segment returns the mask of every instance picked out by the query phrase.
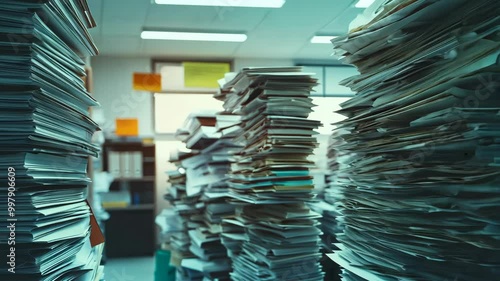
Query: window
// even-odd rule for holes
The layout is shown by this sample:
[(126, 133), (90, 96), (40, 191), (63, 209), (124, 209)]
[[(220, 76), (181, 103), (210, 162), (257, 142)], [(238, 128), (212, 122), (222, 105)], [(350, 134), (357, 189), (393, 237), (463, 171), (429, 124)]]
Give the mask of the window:
[(354, 94), (349, 87), (342, 86), (339, 84), (342, 80), (359, 74), (356, 68), (349, 66), (335, 66), (313, 65), (302, 65), (304, 71), (307, 72), (315, 73), (314, 77), (318, 79), (319, 85), (313, 90), (315, 91), (311, 96), (324, 97), (352, 97)]

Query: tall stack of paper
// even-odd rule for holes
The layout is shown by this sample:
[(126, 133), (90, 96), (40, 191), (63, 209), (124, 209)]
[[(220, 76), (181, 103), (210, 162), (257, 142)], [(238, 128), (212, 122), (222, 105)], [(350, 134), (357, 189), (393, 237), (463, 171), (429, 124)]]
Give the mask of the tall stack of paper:
[(178, 129), (176, 136), (181, 140), (186, 143), (187, 149), (200, 150), (214, 143), (221, 135), (218, 131), (217, 133), (216, 123), (215, 112), (204, 112), (202, 113), (194, 113), (189, 116), (186, 120), (182, 128)]
[(325, 273), (325, 280), (340, 280), (340, 268), (337, 264), (327, 257), (333, 251), (338, 249), (335, 245), (338, 243), (337, 236), (343, 232), (343, 226), (342, 217), (340, 214), (340, 208), (339, 203), (343, 199), (342, 194), (338, 187), (344, 184), (344, 182), (349, 180), (347, 176), (341, 173), (341, 168), (348, 157), (343, 151), (339, 151), (339, 147), (344, 143), (336, 131), (329, 140), (327, 152), (327, 166), (329, 170), (326, 176), (326, 187), (322, 194), (318, 197), (324, 200), (312, 205), (312, 209), (323, 215), (320, 220), (323, 233), (322, 237), (325, 257), (324, 255), (323, 265)]
[[(182, 267), (198, 271), (203, 273), (204, 280), (229, 280), (229, 273), (231, 269), (231, 263), (227, 255), (227, 251), (221, 240), (222, 229), (221, 225), (223, 217), (234, 215), (234, 206), (227, 202), (228, 196), (227, 175), (230, 168), (230, 162), (237, 147), (230, 139), (222, 138), (219, 130), (228, 125), (217, 121), (216, 114), (194, 114), (189, 117), (186, 124), (200, 123), (192, 130), (185, 130), (190, 132), (186, 139), (186, 146), (200, 149), (198, 154), (182, 161), (182, 165), (186, 168), (187, 180), (187, 194), (200, 194), (200, 202), (204, 205), (203, 213), (190, 219), (201, 221), (201, 226), (188, 232), (191, 240), (190, 250), (197, 258), (183, 260)], [(209, 133), (200, 138), (196, 137), (202, 129)]]
[(62, 1), (2, 0), (0, 4), (0, 71), (0, 167), (3, 177), (0, 189), (0, 251), (2, 255), (0, 266), (0, 280), (95, 280), (98, 276), (99, 252), (91, 247), (90, 211), (86, 200), (86, 189), (89, 182), (86, 172), (89, 155), (97, 156), (97, 148), (91, 144), (91, 136), (98, 127), (88, 116), (88, 108), (97, 104), (86, 91), (81, 77), (85, 76), (84, 63), (79, 56), (97, 54), (86, 28), (94, 26), (85, 0), (75, 1)]
[(169, 172), (169, 180), (172, 186), (167, 197), (174, 208), (164, 211), (164, 218), (170, 218), (166, 224), (162, 218), (159, 224), (165, 224), (166, 232), (170, 232), (168, 239), (174, 256), (178, 256), (177, 264), (178, 269), (177, 280), (229, 280), (229, 273), (231, 269), (231, 264), (221, 240), (222, 229), (221, 224), (224, 217), (234, 216), (234, 206), (227, 202), (228, 196), (227, 176), (235, 150), (241, 149), (230, 139), (221, 137), (221, 130), (232, 125), (234, 118), (230, 117), (223, 123), (219, 123), (220, 127), (216, 128), (218, 124), (215, 113), (208, 113), (190, 114), (182, 128), (178, 130), (177, 136), (186, 143), (186, 147), (192, 149), (189, 153), (175, 154), (171, 161), (179, 167), (176, 171)]
[[(216, 116), (217, 121), (216, 124), (217, 131), (222, 135), (222, 141), (226, 142), (229, 148), (226, 152), (228, 153), (227, 163), (231, 165), (237, 161), (234, 156), (237, 153), (243, 148), (243, 144), (235, 142), (234, 138), (243, 132), (243, 128), (241, 126), (241, 115), (227, 112), (219, 112)], [(227, 251), (227, 256), (232, 259), (233, 259), (239, 255), (241, 251), (243, 242), (246, 240), (244, 222), (240, 216), (233, 210), (233, 214), (224, 217), (221, 222), (221, 241)], [(232, 75), (226, 79), (222, 79), (219, 81), (221, 86), (235, 77)], [(228, 187), (227, 184), (225, 190), (227, 198), (225, 198), (226, 202), (229, 200)], [(225, 173), (229, 173), (229, 169)]]
[(321, 248), (322, 257), (321, 262), (325, 276), (325, 280), (333, 281), (340, 280), (339, 271), (340, 270), (339, 266), (326, 256), (334, 250), (333, 246), (336, 242), (336, 235), (341, 231), (338, 231), (338, 225), (336, 221), (337, 213), (334, 205), (327, 201), (325, 198), (326, 193), (328, 189), (318, 194), (318, 201), (313, 203), (309, 204), (310, 208), (315, 212), (323, 216), (319, 219), (320, 224), (319, 227), (322, 232), (321, 239), (322, 243)]
[(324, 226), (323, 231), (329, 234), (327, 245), (330, 249), (337, 249), (335, 245), (333, 244), (337, 242), (336, 238), (343, 230), (343, 219), (340, 213), (340, 208), (339, 204), (344, 198), (342, 193), (339, 188), (349, 182), (349, 175), (344, 173), (344, 171), (352, 156), (348, 152), (340, 150), (344, 142), (341, 135), (349, 133), (346, 130), (338, 129), (332, 135), (329, 141), (327, 154), (328, 158), (327, 164), (330, 171), (326, 178), (327, 186), (324, 193), (324, 201), (334, 207), (323, 212), (322, 225)]
[(171, 258), (170, 265), (177, 267), (176, 279), (180, 281), (183, 280), (190, 280), (187, 272), (182, 269), (181, 264), (183, 259), (194, 257), (189, 248), (191, 243), (189, 235), (189, 231), (195, 229), (199, 225), (190, 222), (192, 216), (198, 214), (204, 205), (199, 205), (199, 194), (192, 196), (188, 196), (186, 192), (186, 170), (182, 165), (181, 161), (194, 155), (194, 153), (187, 151), (177, 151), (170, 154), (170, 162), (177, 166), (176, 170), (167, 172), (170, 185), (169, 191), (164, 198), (170, 203), (171, 208), (165, 209), (159, 217), (155, 220), (162, 230), (162, 242), (166, 244), (171, 253)]
[(322, 237), (323, 247), (330, 254), (336, 241), (336, 235), (341, 232), (338, 225), (336, 218), (338, 215), (336, 206), (337, 198), (335, 198), (336, 193), (335, 182), (336, 172), (335, 166), (337, 165), (336, 158), (336, 153), (334, 149), (335, 144), (332, 138), (330, 137), (327, 154), (327, 165), (331, 172), (325, 175), (326, 179), (325, 178), (326, 185), (325, 189), (318, 191), (317, 201), (315, 201), (309, 204), (314, 211), (322, 215), (322, 216), (319, 220), (321, 229), (323, 233)]
[(341, 149), (355, 155), (342, 170), (351, 179), (340, 187), (344, 198), (340, 201), (345, 226), (344, 234), (339, 237), (341, 250), (332, 255), (333, 259), (346, 269), (344, 280), (500, 280), (500, 98), (500, 35), (500, 2), (496, 0), (403, 0), (399, 1), (379, 1), (355, 21), (355, 28), (346, 36), (334, 40), (335, 49), (345, 62), (356, 65), (361, 74), (343, 82), (357, 92), (356, 96), (343, 104), (341, 112), (349, 117), (339, 125), (351, 133), (343, 136), (345, 142)]
[[(231, 166), (230, 181), (230, 195), (237, 208), (237, 217), (233, 220), (225, 220), (224, 231), (231, 231), (223, 237), (234, 235), (236, 245), (241, 242), (240, 253), (233, 258), (232, 280), (323, 280), (323, 275), (318, 261), (321, 256), (319, 249), (321, 231), (317, 228), (319, 215), (311, 211), (306, 203), (313, 198), (313, 187), (309, 169), (314, 164), (307, 159), (317, 145), (314, 131), (321, 122), (309, 120), (308, 116), (314, 106), (309, 95), (316, 82), (309, 74), (302, 73), (298, 67), (249, 69), (244, 69), (223, 86), (216, 98), (223, 100), (225, 113), (241, 115), (241, 133), (234, 138), (234, 142), (244, 144), (244, 148), (238, 152), (236, 162)], [(241, 227), (245, 237), (241, 238)]]

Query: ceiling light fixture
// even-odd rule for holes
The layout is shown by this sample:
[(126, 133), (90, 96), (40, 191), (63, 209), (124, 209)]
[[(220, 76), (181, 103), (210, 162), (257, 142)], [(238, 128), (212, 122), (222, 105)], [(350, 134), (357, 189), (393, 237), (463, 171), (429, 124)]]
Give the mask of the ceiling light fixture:
[(286, 0), (155, 0), (155, 4), (174, 5), (202, 6), (216, 6), (223, 7), (221, 6), (232, 7), (242, 7), (265, 8), (281, 8), (285, 4)]
[(311, 39), (311, 43), (320, 44), (331, 44), (331, 40), (338, 37), (339, 36), (315, 36)]
[(144, 31), (140, 34), (142, 39), (165, 40), (195, 41), (209, 41), (232, 42), (243, 42), (247, 40), (247, 35), (245, 34), (214, 33), (207, 33), (185, 32), (177, 32), (155, 31)]
[(367, 8), (376, 1), (374, 0), (359, 0), (355, 6), (357, 8)]

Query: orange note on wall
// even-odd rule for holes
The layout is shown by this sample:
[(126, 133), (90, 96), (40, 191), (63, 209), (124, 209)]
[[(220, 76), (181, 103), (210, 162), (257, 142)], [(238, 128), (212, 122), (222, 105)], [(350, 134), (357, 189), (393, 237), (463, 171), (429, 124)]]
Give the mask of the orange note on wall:
[(136, 118), (118, 119), (117, 117), (116, 122), (116, 135), (125, 137), (126, 136), (138, 136), (139, 134), (139, 130), (138, 119)]
[(134, 73), (133, 76), (133, 89), (139, 91), (161, 92), (162, 90), (161, 75), (159, 74), (143, 73)]

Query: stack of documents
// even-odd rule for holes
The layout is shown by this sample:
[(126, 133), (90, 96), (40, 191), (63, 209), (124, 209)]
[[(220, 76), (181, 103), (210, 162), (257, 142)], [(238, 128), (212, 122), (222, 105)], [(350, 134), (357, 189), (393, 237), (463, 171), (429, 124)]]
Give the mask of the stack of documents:
[(340, 234), (343, 230), (343, 218), (340, 213), (340, 203), (344, 198), (342, 193), (339, 187), (343, 186), (349, 183), (349, 174), (344, 173), (345, 168), (347, 167), (351, 157), (356, 157), (351, 155), (347, 152), (340, 149), (344, 143), (342, 138), (342, 134), (349, 134), (348, 130), (337, 129), (332, 135), (329, 140), (327, 152), (327, 164), (329, 171), (328, 175), (326, 177), (327, 187), (324, 192), (323, 196), (324, 202), (331, 206), (330, 208), (324, 208), (322, 222), (323, 230), (328, 236), (326, 243), (327, 249), (337, 249), (334, 243), (337, 242), (336, 236)]
[(317, 212), (322, 214), (321, 223), (321, 229), (324, 233), (322, 237), (324, 253), (323, 267), (325, 272), (325, 280), (341, 280), (340, 271), (340, 267), (327, 256), (334, 250), (340, 250), (335, 246), (338, 243), (337, 236), (343, 232), (343, 217), (341, 216), (339, 203), (343, 201), (342, 193), (339, 188), (344, 182), (350, 180), (347, 176), (340, 173), (340, 169), (345, 165), (345, 159), (349, 156), (338, 150), (343, 141), (338, 135), (339, 131), (336, 131), (329, 140), (327, 152), (327, 164), (329, 171), (326, 176), (326, 188), (318, 197), (323, 200), (315, 204), (311, 207)]
[[(236, 212), (222, 219), (221, 228), (222, 232), (221, 241), (226, 248), (228, 257), (233, 260), (240, 255), (243, 243), (247, 238), (245, 231), (245, 220)], [(233, 156), (240, 152), (244, 145), (244, 143), (235, 143), (234, 138), (243, 133), (241, 112), (218, 112), (216, 116), (217, 121), (216, 125), (217, 131), (221, 134), (223, 139), (230, 140), (232, 146), (234, 146), (231, 151), (227, 152)], [(227, 73), (224, 78), (218, 80), (220, 87), (215, 97), (216, 99), (223, 100), (228, 92), (227, 90), (223, 90), (224, 85), (235, 78), (236, 73)], [(236, 157), (233, 157), (228, 160), (232, 165), (237, 162)]]
[(166, 244), (171, 253), (171, 265), (177, 267), (177, 272), (176, 276), (177, 280), (191, 280), (188, 274), (181, 266), (183, 259), (195, 257), (190, 250), (191, 241), (189, 235), (189, 231), (197, 228), (199, 224), (191, 222), (191, 217), (200, 213), (204, 206), (199, 199), (201, 195), (188, 196), (186, 192), (186, 170), (182, 165), (182, 160), (192, 157), (195, 153), (188, 151), (178, 151), (170, 153), (170, 162), (176, 165), (178, 169), (167, 172), (170, 185), (168, 192), (164, 198), (170, 203), (171, 207), (164, 210), (156, 219), (157, 224), (162, 228), (162, 233), (161, 241)]
[[(219, 122), (215, 113), (204, 113), (190, 114), (183, 127), (178, 130), (177, 137), (186, 143), (186, 147), (192, 149), (187, 152), (172, 154), (170, 161), (178, 166), (177, 170), (168, 172), (171, 186), (167, 198), (173, 207), (164, 211), (164, 215), (158, 219), (160, 225), (164, 225), (165, 233), (173, 253), (172, 257), (179, 257), (173, 264), (178, 267), (177, 280), (229, 280), (229, 274), (231, 270), (231, 263), (221, 239), (222, 228), (221, 224), (224, 217), (234, 216), (235, 206), (228, 203), (228, 173), (236, 151), (241, 150), (240, 146), (235, 145), (231, 138), (221, 137), (220, 129), (233, 126), (237, 119), (233, 117), (225, 118), (223, 122)], [(210, 133), (197, 137), (202, 130)]]
[(327, 201), (324, 196), (328, 189), (319, 193), (317, 197), (318, 201), (309, 204), (310, 208), (315, 212), (321, 214), (320, 223), (319, 227), (322, 232), (321, 239), (322, 243), (321, 248), (322, 257), (321, 262), (325, 276), (325, 280), (333, 281), (340, 280), (339, 272), (341, 268), (327, 256), (335, 249), (333, 244), (337, 243), (336, 236), (340, 232), (338, 229), (338, 223), (336, 222), (337, 214), (334, 205)]
[(321, 224), (323, 248), (329, 253), (335, 248), (336, 236), (342, 232), (341, 224), (338, 220), (339, 214), (338, 202), (342, 199), (338, 187), (341, 176), (340, 177), (339, 170), (343, 156), (337, 150), (341, 143), (341, 139), (334, 135), (328, 140), (327, 157), (327, 166), (329, 170), (325, 176), (326, 180), (326, 186), (324, 190), (320, 191), (317, 197), (317, 201), (310, 204), (311, 208), (316, 212), (322, 215), (322, 218), (319, 220)]
[(92, 248), (91, 236), (91, 213), (86, 200), (88, 180), (86, 172), (89, 156), (97, 156), (98, 149), (91, 144), (91, 136), (99, 128), (88, 116), (88, 108), (98, 104), (87, 92), (81, 77), (85, 77), (84, 64), (80, 56), (97, 54), (87, 30), (93, 23), (85, 0), (63, 1), (1, 0), (0, 8), (0, 85), (0, 169), (3, 176), (0, 197), (0, 280), (96, 280), (99, 274), (100, 251)]
[(215, 112), (204, 112), (200, 113), (194, 113), (189, 116), (186, 120), (182, 128), (178, 129), (176, 133), (177, 138), (185, 142), (188, 149), (200, 150), (210, 145), (216, 141), (221, 135), (221, 134), (216, 127), (216, 123)]
[(342, 82), (357, 92), (356, 96), (343, 104), (340, 112), (349, 117), (338, 125), (351, 133), (342, 135), (344, 142), (339, 149), (355, 156), (344, 160), (346, 164), (340, 170), (349, 178), (339, 188), (343, 197), (340, 201), (344, 232), (338, 239), (341, 243), (332, 258), (347, 270), (343, 275), (345, 280), (500, 280), (500, 98), (498, 94), (500, 90), (500, 2), (496, 0), (413, 0), (383, 1), (377, 2), (355, 21), (352, 31), (346, 36), (334, 39), (335, 50), (344, 61), (355, 65), (361, 74)]
[(317, 197), (318, 201), (313, 203), (309, 204), (312, 210), (323, 216), (319, 220), (320, 224), (320, 228), (323, 233), (321, 237), (322, 243), (322, 247), (326, 252), (331, 253), (333, 245), (336, 241), (336, 235), (340, 232), (338, 228), (338, 224), (336, 221), (337, 213), (334, 205), (329, 202), (325, 197), (326, 190)]
[(317, 228), (320, 215), (310, 210), (306, 203), (313, 199), (313, 185), (309, 170), (315, 164), (307, 159), (317, 145), (314, 130), (320, 126), (320, 122), (307, 119), (314, 105), (309, 95), (316, 82), (309, 74), (300, 72), (300, 67), (248, 68), (244, 69), (223, 85), (216, 98), (224, 101), (225, 114), (242, 115), (239, 125), (241, 132), (232, 140), (238, 144), (243, 144), (244, 148), (236, 154), (237, 160), (231, 167), (229, 186), (231, 201), (237, 206), (235, 218), (225, 219), (223, 225), (225, 243), (233, 257), (233, 271), (231, 275), (232, 280), (323, 280), (323, 275), (319, 261), (322, 255), (319, 251), (321, 231)]
[[(221, 122), (221, 119), (216, 117), (216, 113), (202, 115), (193, 113), (185, 124), (201, 123), (195, 130), (188, 129), (189, 134), (185, 140), (186, 147), (201, 148), (195, 155), (183, 160), (182, 164), (186, 169), (186, 188), (187, 194), (200, 194), (200, 204), (203, 204), (203, 210), (195, 217), (191, 217), (191, 221), (201, 222), (198, 228), (189, 231), (190, 249), (196, 258), (182, 260), (182, 267), (201, 272), (205, 280), (229, 280), (229, 273), (231, 269), (231, 263), (227, 255), (227, 251), (221, 241), (222, 219), (227, 216), (233, 216), (235, 207), (227, 202), (228, 196), (228, 174), (234, 153), (240, 149), (231, 139), (221, 138), (221, 134), (216, 131), (230, 125), (237, 120), (232, 119), (227, 122)], [(215, 133), (206, 135), (190, 146), (190, 140), (196, 139), (199, 130), (204, 127), (215, 129)]]
[(225, 138), (233, 138), (237, 136), (241, 131), (241, 127), (240, 126), (242, 115), (230, 114), (223, 112), (216, 114), (217, 123), (216, 124), (217, 133), (218, 132)]

